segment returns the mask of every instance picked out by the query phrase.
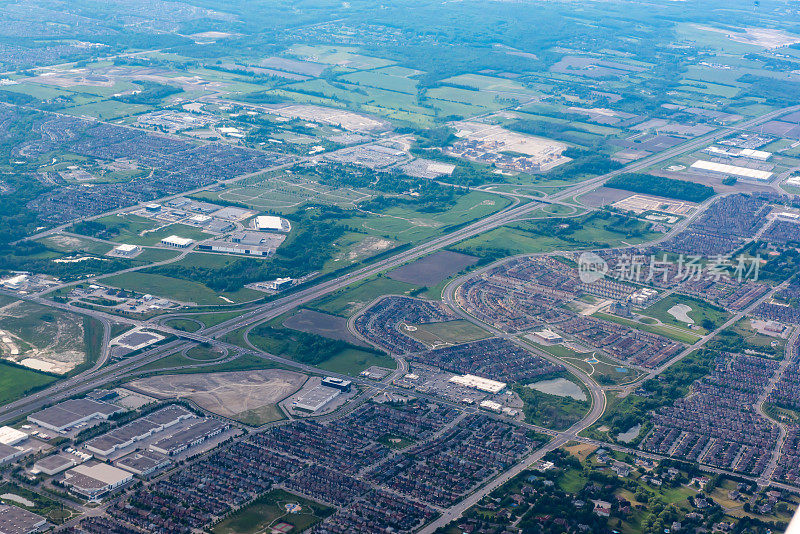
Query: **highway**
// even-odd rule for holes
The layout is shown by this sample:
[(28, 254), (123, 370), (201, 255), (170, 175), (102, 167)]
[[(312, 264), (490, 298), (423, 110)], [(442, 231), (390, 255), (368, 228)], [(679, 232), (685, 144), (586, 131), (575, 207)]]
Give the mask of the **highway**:
[[(241, 350), (219, 339), (236, 330), (248, 328), (360, 281), (464, 240), (482, 234), (528, 215), (548, 203), (561, 203), (601, 185), (609, 179), (622, 173), (636, 172), (684, 153), (694, 150), (728, 134), (729, 129), (721, 129), (630, 164), (620, 169), (591, 179), (535, 201), (522, 202), (518, 197), (510, 207), (441, 236), (329, 280), (325, 280), (275, 300), (246, 309), (240, 316), (194, 333), (175, 330), (152, 321), (139, 321), (49, 301), (40, 296), (12, 295), (18, 298), (98, 318), (105, 326), (102, 355), (90, 370), (0, 408), (0, 422), (12, 421), (46, 405), (136, 373), (137, 369), (170, 354), (184, 350), (197, 342), (209, 342), (232, 349)], [(568, 366), (569, 371), (584, 383), (591, 394), (592, 406), (588, 414), (566, 431), (555, 432), (526, 425), (554, 436), (552, 440), (463, 501), (444, 511), (442, 517), (421, 531), (430, 532), (457, 517), (491, 491), (540, 459), (548, 452), (570, 441), (581, 440), (579, 433), (596, 422), (604, 412), (606, 404), (605, 391), (581, 369)], [(173, 336), (177, 339), (114, 363), (107, 365), (110, 321), (148, 327)], [(774, 111), (739, 124), (737, 128), (750, 128), (786, 113), (800, 110), (800, 105)], [(325, 372), (315, 367), (301, 364), (275, 355), (261, 353), (261, 357), (308, 372)], [(481, 327), (521, 345), (547, 359), (562, 362), (515, 337), (506, 335), (480, 322)], [(456, 283), (445, 287), (443, 299), (456, 310), (460, 310), (453, 300)], [(387, 384), (377, 385), (367, 381), (358, 381), (380, 390), (395, 390)], [(655, 376), (681, 358), (675, 358), (652, 373), (650, 377)], [(691, 348), (704, 344), (711, 336), (706, 336)], [(673, 229), (673, 233), (689, 224), (685, 221)], [(478, 321), (461, 310), (466, 320)], [(37, 235), (49, 235), (54, 229)]]

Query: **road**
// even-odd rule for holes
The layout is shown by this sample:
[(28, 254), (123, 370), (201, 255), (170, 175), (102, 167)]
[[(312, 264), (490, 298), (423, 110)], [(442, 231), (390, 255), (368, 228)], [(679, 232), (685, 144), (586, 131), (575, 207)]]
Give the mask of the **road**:
[[(524, 216), (541, 207), (543, 203), (559, 203), (593, 189), (613, 177), (626, 172), (636, 172), (707, 144), (728, 134), (728, 129), (722, 129), (630, 164), (618, 170), (591, 179), (536, 201), (522, 202), (517, 198), (511, 206), (476, 222), (338, 277), (320, 282), (291, 294), (248, 309), (240, 316), (194, 333), (178, 331), (153, 322), (131, 320), (97, 312), (46, 301), (38, 296), (15, 296), (24, 300), (33, 300), (48, 305), (95, 317), (103, 321), (108, 332), (109, 321), (113, 321), (141, 325), (173, 335), (179, 339), (101, 368), (106, 361), (108, 338), (104, 339), (103, 357), (90, 370), (4, 407), (0, 411), (0, 421), (9, 421), (52, 402), (95, 388), (124, 376), (130, 376), (139, 368), (172, 353), (184, 350), (197, 342), (207, 342), (239, 349), (220, 340), (225, 335), (238, 329), (250, 327), (352, 284), (469, 238), (482, 234)], [(564, 432), (557, 432), (552, 440), (463, 501), (445, 511), (441, 519), (423, 530), (428, 532), (456, 517), (491, 491), (526, 468), (549, 452), (572, 440), (581, 439), (578, 434), (601, 417), (605, 409), (605, 392), (590, 377), (577, 368), (568, 369), (585, 384), (591, 393), (592, 408), (584, 418)], [(799, 105), (768, 113), (740, 124), (739, 128), (748, 128), (768, 121), (785, 113), (800, 110)], [(321, 370), (273, 355), (258, 354), (272, 361), (310, 372), (320, 372)], [(675, 358), (654, 372), (653, 377), (680, 359)], [(535, 349), (514, 336), (505, 337), (530, 349)], [(257, 174), (289, 166), (294, 162), (252, 173)], [(452, 287), (443, 298), (452, 304)], [(554, 359), (548, 354), (537, 351), (543, 358)], [(707, 336), (695, 345), (700, 346), (711, 337)], [(379, 389), (394, 389), (384, 384)], [(49, 235), (54, 229), (36, 236)], [(553, 431), (542, 430), (552, 435)]]

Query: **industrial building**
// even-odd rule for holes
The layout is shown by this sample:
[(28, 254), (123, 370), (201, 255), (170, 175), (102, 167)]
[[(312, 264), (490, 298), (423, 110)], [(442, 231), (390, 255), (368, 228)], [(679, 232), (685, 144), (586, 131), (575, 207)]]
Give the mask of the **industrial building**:
[(127, 471), (104, 463), (96, 463), (91, 465), (85, 464), (76, 466), (65, 473), (63, 483), (74, 493), (91, 501), (95, 501), (101, 498), (109, 492), (128, 483), (133, 480), (133, 474)]
[(137, 419), (132, 422), (87, 441), (84, 446), (88, 451), (103, 457), (107, 457), (116, 452), (132, 445), (137, 442), (159, 433), (183, 420), (195, 417), (191, 412), (180, 406), (175, 405), (163, 408), (148, 415)]
[(751, 159), (759, 161), (767, 161), (772, 155), (772, 153), (765, 151), (746, 148), (739, 149), (737, 148), (732, 148), (728, 149), (712, 146), (702, 150), (707, 153), (718, 156), (735, 158), (736, 157)]
[(194, 240), (187, 238), (180, 237), (176, 235), (171, 235), (161, 240), (161, 244), (167, 246), (177, 248), (187, 248), (193, 244)]
[(691, 166), (691, 168), (716, 173), (730, 175), (738, 177), (760, 180), (768, 180), (773, 176), (772, 172), (736, 166), (703, 160), (696, 160)]
[(123, 244), (116, 246), (113, 250), (114, 255), (124, 257), (132, 257), (138, 254), (141, 249), (139, 246), (131, 244)]
[(146, 450), (131, 453), (115, 461), (114, 465), (138, 475), (142, 476), (146, 476), (154, 472), (167, 466), (171, 463), (169, 459), (166, 455), (152, 451)]
[(21, 448), (3, 444), (0, 444), (0, 465), (4, 465), (13, 461), (30, 452), (26, 449)]
[(293, 403), (292, 407), (297, 410), (313, 413), (318, 411), (342, 394), (342, 390), (337, 388), (329, 387), (321, 384), (312, 388), (306, 392)]
[(501, 392), (506, 388), (507, 384), (503, 382), (496, 381), (489, 379), (469, 374), (463, 375), (456, 375), (450, 378), (449, 382), (466, 387), (494, 394)]
[(289, 232), (291, 229), (291, 225), (288, 220), (282, 218), (277, 216), (265, 215), (257, 216), (254, 222), (256, 230), (267, 230), (285, 232)]
[(12, 446), (19, 444), (29, 437), (27, 433), (8, 426), (0, 427), (0, 444)]
[(159, 441), (150, 445), (148, 449), (168, 456), (172, 456), (192, 447), (199, 445), (208, 439), (221, 433), (225, 430), (229, 428), (229, 424), (211, 419), (205, 419), (189, 427)]
[(41, 531), (46, 527), (47, 521), (44, 517), (16, 506), (10, 505), (0, 504), (0, 534), (28, 534)]
[(62, 432), (77, 425), (94, 419), (105, 420), (111, 415), (125, 411), (124, 409), (108, 403), (85, 399), (72, 399), (58, 404), (30, 415), (27, 418), (30, 422), (47, 429)]
[(55, 475), (79, 464), (77, 457), (59, 454), (55, 454), (41, 459), (34, 463), (32, 471), (34, 473), (43, 473), (50, 476)]

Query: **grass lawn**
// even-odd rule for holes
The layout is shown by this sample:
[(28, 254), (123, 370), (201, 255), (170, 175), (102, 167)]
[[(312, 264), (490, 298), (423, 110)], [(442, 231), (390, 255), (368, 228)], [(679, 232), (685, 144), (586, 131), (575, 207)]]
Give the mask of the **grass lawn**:
[(0, 361), (0, 406), (18, 399), (30, 391), (40, 389), (58, 380), (53, 376), (31, 370), (20, 368)]
[(391, 357), (355, 349), (346, 349), (340, 353), (324, 361), (317, 366), (331, 372), (345, 374), (352, 376), (356, 376), (362, 371), (372, 366), (378, 366), (391, 369), (396, 369), (396, 363)]
[(195, 332), (199, 330), (203, 327), (202, 324), (189, 319), (177, 318), (173, 318), (175, 319), (170, 319), (164, 322), (165, 325), (169, 327), (187, 332)]
[[(632, 382), (640, 377), (640, 373), (621, 364), (615, 362), (599, 352), (578, 353), (562, 345), (541, 345), (526, 338), (525, 341), (585, 372), (601, 385), (618, 385)], [(599, 363), (588, 363), (586, 359), (596, 359)]]
[(213, 361), (218, 359), (224, 354), (221, 352), (212, 348), (212, 347), (201, 344), (189, 349), (185, 354), (189, 359), (203, 361)]
[(410, 336), (431, 347), (470, 342), (486, 338), (490, 336), (488, 332), (466, 320), (456, 320), (447, 322), (413, 325), (416, 330), (405, 332)]
[(361, 281), (310, 303), (307, 307), (323, 312), (346, 317), (351, 316), (377, 298), (383, 295), (392, 294), (409, 295), (417, 286), (381, 276), (377, 277)]
[(660, 335), (683, 343), (692, 344), (699, 340), (701, 336), (692, 333), (688, 331), (669, 327), (661, 325), (653, 325), (643, 324), (636, 321), (601, 312), (595, 312), (592, 316), (597, 318), (624, 325), (640, 330)]
[(277, 406), (278, 405), (271, 404), (236, 414), (235, 419), (247, 425), (257, 427), (265, 424), (283, 419), (285, 417), (283, 413)]
[(672, 294), (656, 302), (641, 312), (644, 315), (658, 319), (664, 324), (686, 329), (687, 323), (678, 319), (668, 312), (676, 305), (685, 305), (691, 308), (687, 313), (688, 317), (693, 320), (695, 324), (703, 329), (697, 331), (706, 334), (708, 330), (704, 325), (709, 326), (713, 330), (720, 326), (731, 316), (723, 309), (708, 303), (702, 300), (682, 295)]
[[(269, 531), (271, 526), (284, 521), (294, 526), (293, 532), (301, 532), (308, 529), (333, 513), (335, 509), (310, 500), (299, 497), (283, 490), (273, 490), (225, 519), (213, 527), (211, 531), (215, 534), (254, 534)], [(298, 513), (288, 513), (284, 506), (288, 504), (298, 504), (301, 508)]]
[(257, 291), (244, 288), (231, 293), (227, 292), (217, 292), (200, 283), (169, 277), (163, 275), (139, 272), (131, 272), (109, 277), (104, 279), (104, 283), (127, 290), (131, 290), (141, 293), (148, 293), (186, 303), (221, 305), (230, 304), (225, 298), (235, 303), (246, 302), (260, 298), (264, 295)]

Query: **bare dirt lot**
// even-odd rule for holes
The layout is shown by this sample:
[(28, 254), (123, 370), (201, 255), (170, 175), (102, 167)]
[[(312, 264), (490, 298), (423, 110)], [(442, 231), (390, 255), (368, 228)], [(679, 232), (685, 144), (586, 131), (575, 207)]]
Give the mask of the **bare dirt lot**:
[(275, 405), (281, 400), (297, 391), (307, 379), (306, 375), (286, 370), (271, 369), (267, 370), (240, 371), (200, 374), (167, 375), (155, 376), (134, 381), (125, 386), (158, 398), (185, 398), (191, 400), (204, 409), (222, 416), (254, 424), (262, 424), (270, 419), (275, 420)]
[(347, 320), (344, 318), (306, 309), (302, 309), (284, 321), (283, 326), (300, 331), (343, 341), (362, 346), (370, 346), (350, 333), (347, 327)]
[(438, 284), (449, 276), (458, 272), (467, 267), (476, 264), (479, 258), (472, 256), (444, 250), (440, 251), (388, 272), (388, 278), (417, 285), (430, 287)]

